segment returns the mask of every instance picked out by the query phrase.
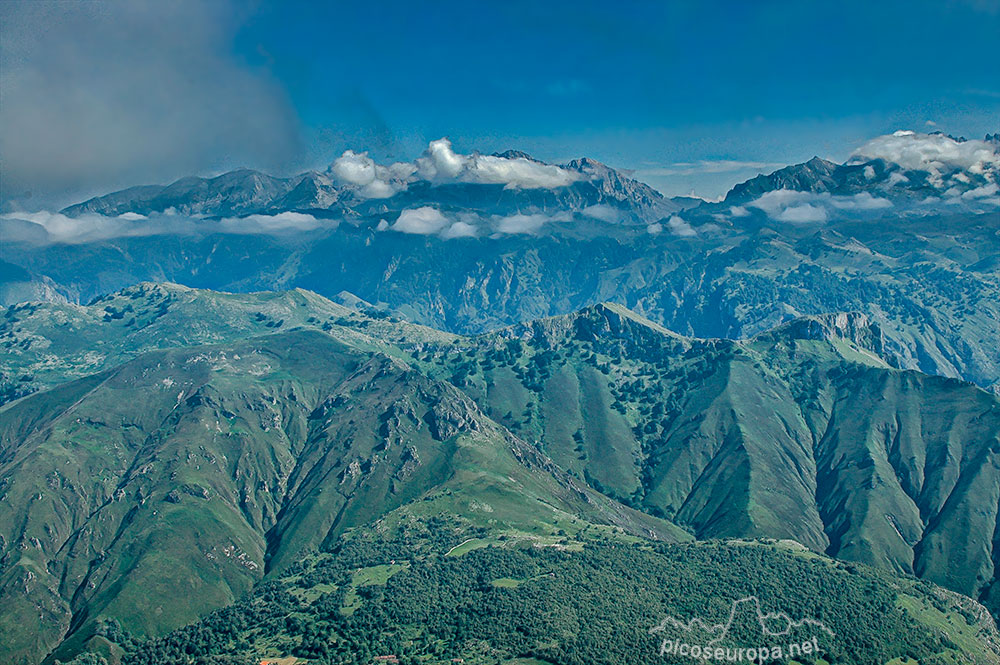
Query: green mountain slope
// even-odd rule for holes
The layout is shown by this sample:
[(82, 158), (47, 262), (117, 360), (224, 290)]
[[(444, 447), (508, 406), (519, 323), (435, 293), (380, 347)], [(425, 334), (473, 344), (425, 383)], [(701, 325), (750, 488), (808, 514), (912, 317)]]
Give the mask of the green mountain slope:
[[(121, 617), (129, 630), (152, 635), (188, 622), (243, 595), (266, 571), (280, 569), (349, 527), (367, 524), (406, 502), (424, 498), (428, 510), (475, 514), (476, 506), (490, 506), (483, 521), (529, 529), (550, 528), (579, 515), (596, 522), (614, 523), (647, 536), (675, 539), (687, 536), (669, 524), (617, 505), (564, 474), (535, 451), (486, 418), (465, 395), (386, 356), (353, 349), (321, 332), (303, 330), (230, 345), (189, 348), (144, 354), (122, 366), (20, 400), (3, 411), (0, 420), (0, 543), (2, 550), (3, 641), (16, 662), (35, 662), (64, 639), (89, 633), (100, 616)], [(46, 611), (44, 624), (25, 633), (23, 621), (42, 606)]]
[[(406, 525), (425, 530), (439, 518), (460, 520), (458, 552), (506, 541), (568, 546), (593, 524), (615, 541), (744, 538), (791, 539), (817, 552), (904, 576), (915, 575), (981, 601), (1000, 614), (997, 580), (1000, 467), (1000, 399), (970, 384), (892, 367), (898, 360), (882, 327), (860, 313), (805, 317), (745, 341), (681, 337), (618, 305), (603, 305), (474, 337), (456, 336), (401, 322), (361, 303), (350, 309), (306, 292), (230, 295), (166, 285), (139, 285), (87, 307), (62, 304), (23, 305), (7, 311), (5, 371), (28, 392), (0, 409), (0, 641), (20, 664), (61, 658), (100, 642), (111, 619), (136, 638), (163, 634), (245, 596), (259, 580), (285, 579), (301, 560), (335, 550), (346, 534), (392, 534)], [(912, 621), (946, 622), (912, 594), (898, 601)], [(393, 565), (377, 558), (358, 566)]]
[(449, 376), (499, 421), (527, 440), (535, 440), (556, 463), (629, 505), (684, 525), (700, 538), (744, 536), (791, 538), (821, 552), (901, 572), (915, 573), (992, 604), (995, 592), (1000, 440), (1000, 399), (966, 383), (892, 368), (878, 355), (885, 346), (880, 329), (860, 314), (805, 319), (745, 342), (681, 338), (613, 304), (468, 340), (468, 348), (452, 345), (423, 359), (430, 371)]
[(455, 336), (416, 325), (404, 324), (356, 299), (349, 308), (303, 290), (275, 293), (231, 294), (192, 289), (174, 284), (143, 283), (97, 299), (87, 306), (46, 302), (10, 306), (0, 318), (0, 347), (6, 356), (0, 375), (0, 402), (74, 378), (109, 369), (148, 350), (229, 342), (300, 327), (320, 329), (356, 347), (393, 353), (400, 342), (449, 341)]

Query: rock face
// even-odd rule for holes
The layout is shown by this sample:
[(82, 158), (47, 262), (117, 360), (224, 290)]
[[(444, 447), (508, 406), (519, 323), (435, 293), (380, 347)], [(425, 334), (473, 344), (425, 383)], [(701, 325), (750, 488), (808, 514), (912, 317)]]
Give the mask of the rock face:
[(768, 338), (783, 339), (826, 341), (831, 342), (841, 340), (848, 341), (859, 349), (869, 352), (876, 357), (897, 366), (899, 361), (888, 346), (880, 326), (867, 315), (860, 312), (840, 312), (842, 313), (802, 317), (780, 327), (773, 331), (759, 335), (755, 338), (759, 343)]
[(729, 204), (742, 204), (753, 200), (768, 192), (780, 190), (787, 190), (813, 192), (834, 192), (841, 188), (847, 174), (842, 166), (817, 157), (813, 158), (805, 163), (786, 167), (767, 175), (758, 176), (734, 187), (726, 196), (725, 202)]

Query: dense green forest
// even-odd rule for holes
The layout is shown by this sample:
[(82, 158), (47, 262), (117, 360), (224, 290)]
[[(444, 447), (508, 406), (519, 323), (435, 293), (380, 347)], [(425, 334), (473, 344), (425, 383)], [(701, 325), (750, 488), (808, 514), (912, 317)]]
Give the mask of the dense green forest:
[[(113, 622), (104, 624), (91, 645), (107, 640), (117, 645), (106, 654), (124, 665), (248, 665), (266, 657), (294, 656), (315, 664), (366, 664), (381, 656), (395, 655), (403, 663), (486, 663), (633, 664), (675, 662), (659, 654), (661, 635), (650, 632), (665, 616), (723, 622), (735, 601), (754, 595), (764, 610), (822, 622), (834, 635), (821, 634), (822, 662), (859, 664), (896, 662), (945, 663), (992, 662), (982, 648), (973, 648), (978, 620), (951, 595), (917, 579), (898, 580), (868, 567), (832, 561), (787, 543), (739, 541), (675, 545), (629, 541), (613, 531), (592, 527), (554, 547), (496, 537), (442, 517), (410, 522), (391, 537), (351, 532), (326, 552), (305, 559), (277, 579), (262, 582), (243, 600), (157, 640), (132, 640)], [(754, 645), (762, 639), (760, 623), (745, 615), (734, 620), (724, 643)], [(817, 633), (798, 628), (783, 640)]]

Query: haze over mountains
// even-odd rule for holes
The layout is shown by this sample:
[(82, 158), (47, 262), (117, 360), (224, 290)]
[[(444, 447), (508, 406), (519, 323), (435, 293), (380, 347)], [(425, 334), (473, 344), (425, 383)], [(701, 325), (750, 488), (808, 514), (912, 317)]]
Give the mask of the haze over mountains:
[(210, 179), (188, 178), (168, 186), (143, 186), (93, 199), (57, 213), (9, 214), (1, 220), (5, 240), (0, 268), (0, 299), (6, 303), (44, 299), (80, 302), (148, 279), (233, 291), (303, 287), (332, 298), (345, 291), (418, 322), (458, 333), (478, 332), (573, 310), (606, 300), (619, 302), (681, 334), (736, 338), (749, 336), (801, 315), (858, 310), (880, 322), (899, 365), (965, 379), (994, 390), (1000, 377), (998, 310), (998, 170), (1000, 145), (995, 135), (981, 141), (901, 131), (866, 143), (842, 166), (816, 158), (737, 185), (722, 202), (666, 199), (649, 187), (594, 161), (582, 159), (560, 166), (541, 163), (518, 151), (489, 156), (456, 154), (446, 140), (436, 141), (415, 161), (381, 166), (364, 155), (348, 151), (325, 172), (284, 179), (241, 170)]

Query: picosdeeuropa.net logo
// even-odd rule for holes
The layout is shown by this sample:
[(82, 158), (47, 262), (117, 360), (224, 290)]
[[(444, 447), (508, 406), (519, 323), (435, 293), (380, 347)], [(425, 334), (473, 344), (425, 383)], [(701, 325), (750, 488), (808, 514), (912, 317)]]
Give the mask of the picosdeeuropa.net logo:
[(648, 631), (660, 637), (659, 654), (672, 661), (688, 659), (696, 661), (750, 663), (771, 663), (803, 659), (815, 660), (831, 650), (834, 632), (818, 620), (810, 618), (794, 618), (783, 612), (764, 612), (756, 595), (733, 601), (728, 616), (719, 624), (698, 617), (685, 621), (672, 616), (667, 617)]

